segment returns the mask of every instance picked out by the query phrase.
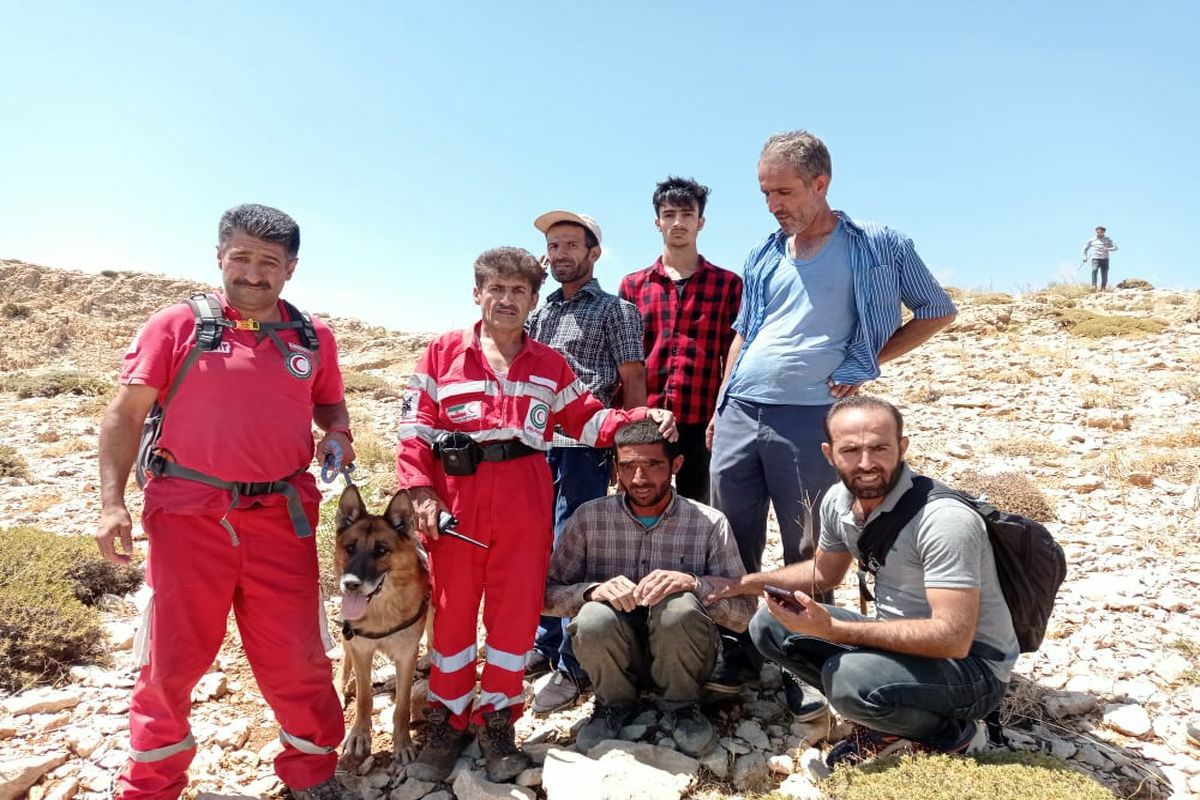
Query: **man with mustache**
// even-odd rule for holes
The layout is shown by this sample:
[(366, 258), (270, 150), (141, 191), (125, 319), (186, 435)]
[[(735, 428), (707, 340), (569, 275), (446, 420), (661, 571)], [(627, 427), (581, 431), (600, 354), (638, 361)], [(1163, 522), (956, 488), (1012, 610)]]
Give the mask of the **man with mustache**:
[[(546, 236), (546, 265), (561, 287), (548, 295), (545, 303), (530, 315), (527, 329), (532, 338), (560, 351), (587, 390), (605, 405), (611, 407), (620, 391), (622, 408), (630, 409), (645, 405), (647, 398), (640, 312), (634, 305), (604, 291), (594, 276), (594, 267), (601, 254), (601, 230), (597, 222), (587, 215), (558, 210), (539, 215), (533, 225)], [(556, 430), (548, 458), (554, 483), (554, 534), (557, 541), (569, 516), (584, 502), (607, 494), (611, 471), (610, 450), (590, 447)], [(530, 653), (530, 676), (549, 668), (554, 674), (540, 686), (531, 708), (536, 713), (548, 713), (573, 705), (590, 682), (572, 652), (565, 619), (546, 617), (539, 628), (535, 651)]]
[[(714, 583), (713, 599), (758, 593), (768, 586), (788, 590), (783, 603), (768, 593), (767, 606), (756, 614), (749, 629), (760, 653), (823, 694), (836, 712), (853, 723), (851, 735), (835, 744), (826, 757), (827, 764), (856, 763), (908, 749), (962, 754), (982, 746), (987, 736), (982, 720), (1001, 703), (1019, 649), (1010, 613), (999, 583), (992, 548), (982, 517), (952, 497), (932, 498), (902, 529), (875, 578), (875, 619), (815, 600), (816, 596), (839, 585), (855, 559), (861, 557), (859, 541), (867, 524), (892, 510), (913, 484), (914, 474), (903, 460), (908, 444), (899, 410), (883, 400), (860, 395), (839, 400), (827, 413), (822, 451), (842, 482), (827, 493), (820, 509), (820, 542), (811, 559), (772, 571)], [(818, 712), (828, 707), (822, 697)]]
[[(759, 187), (780, 228), (753, 249), (745, 262), (743, 297), (717, 408), (709, 427), (712, 503), (730, 520), (747, 572), (759, 571), (765, 545), (768, 504), (773, 505), (781, 533), (785, 564), (812, 556), (812, 515), (835, 476), (820, 452), (822, 421), (830, 405), (880, 375), (880, 365), (911, 351), (954, 320), (956, 309), (903, 234), (876, 223), (860, 222), (830, 208), (827, 198), (831, 177), (830, 155), (822, 140), (805, 130), (772, 135), (762, 150), (758, 166)], [(761, 661), (746, 638), (725, 637), (723, 659), (709, 684), (710, 692), (737, 692), (744, 680), (756, 678)], [(800, 683), (785, 674), (786, 697), (793, 712), (802, 717), (813, 711)], [(901, 325), (901, 305), (911, 309), (913, 318)]]
[[(350, 796), (333, 775), (345, 725), (325, 653), (330, 647), (322, 613), (314, 532), (321, 495), (309, 470), (315, 451), (322, 459), (340, 453), (341, 463), (352, 463), (354, 454), (335, 341), (329, 328), (279, 299), (296, 266), (300, 237), (296, 221), (279, 210), (248, 203), (229, 210), (220, 219), (216, 252), (224, 294), (194, 297), (213, 316), (199, 320), (201, 305), (177, 304), (150, 317), (126, 353), (118, 392), (101, 422), (99, 452), (102, 510), (96, 538), (102, 555), (110, 561), (129, 562), (132, 524), (123, 495), (147, 415), (156, 401), (165, 412), (145, 494), (142, 523), (148, 535), (147, 582), (154, 591), (139, 634), (141, 666), (130, 705), (130, 760), (119, 778), (116, 797), (125, 800), (174, 798), (184, 790), (196, 744), (188, 723), (191, 691), (219, 652), (232, 606), (247, 659), (280, 728), (281, 750), (274, 769), (297, 800), (334, 800)], [(325, 433), (314, 449), (313, 424)]]
[(638, 421), (619, 428), (614, 439), (620, 493), (583, 504), (570, 519), (551, 560), (545, 595), (546, 608), (573, 618), (569, 627), (579, 660), (595, 683), (595, 707), (591, 720), (578, 732), (576, 746), (584, 754), (600, 740), (620, 738), (620, 729), (636, 715), (640, 688), (656, 689), (676, 746), (688, 755), (703, 755), (718, 741), (713, 726), (699, 709), (700, 689), (716, 660), (716, 622), (743, 631), (757, 604), (751, 596), (705, 601), (708, 575), (734, 579), (745, 573), (725, 518), (715, 509), (682, 496), (670, 485), (684, 458), (653, 422)]

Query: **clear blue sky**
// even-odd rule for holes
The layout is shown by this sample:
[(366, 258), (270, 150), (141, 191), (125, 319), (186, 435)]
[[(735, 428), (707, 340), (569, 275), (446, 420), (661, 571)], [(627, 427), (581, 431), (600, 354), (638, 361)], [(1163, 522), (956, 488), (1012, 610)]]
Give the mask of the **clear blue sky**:
[(596, 216), (606, 237), (597, 277), (612, 291), (624, 273), (649, 264), (661, 249), (649, 199), (655, 182), (672, 173), (695, 177), (713, 188), (700, 250), (713, 262), (739, 270), (748, 249), (775, 227), (759, 195), (754, 167), (764, 138), (779, 130), (806, 128), (823, 137), (833, 154), (832, 205), (908, 232), (931, 269), (949, 285), (1010, 291), (1041, 286), (1073, 272), (1095, 224), (1104, 224), (1121, 250), (1113, 258), (1114, 277), (1138, 276), (1163, 286), (1197, 288), (1196, 228), (1200, 213), (1200, 111), (1199, 4), (1192, 2), (829, 3), (344, 3), (12, 3), (4, 1), (0, 32), (0, 256), (75, 269), (136, 269), (215, 281), (214, 228), (223, 209), (248, 200), (277, 206), (297, 217), (303, 232), (300, 267), (286, 294), (299, 305), (410, 330), (442, 330), (473, 321), (470, 266), (478, 252), (504, 243), (544, 251), (531, 219), (545, 210), (564, 207)]

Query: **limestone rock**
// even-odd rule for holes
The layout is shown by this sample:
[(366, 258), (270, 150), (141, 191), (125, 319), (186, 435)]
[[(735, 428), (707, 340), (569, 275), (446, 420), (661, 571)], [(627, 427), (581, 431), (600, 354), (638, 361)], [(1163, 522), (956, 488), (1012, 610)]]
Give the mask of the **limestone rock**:
[(1142, 706), (1134, 704), (1109, 706), (1102, 715), (1105, 724), (1127, 735), (1140, 738), (1151, 732), (1152, 724), (1149, 715)]
[(531, 789), (511, 784), (498, 784), (487, 781), (481, 772), (465, 771), (458, 776), (453, 785), (453, 791), (458, 800), (535, 800), (536, 795)]
[(761, 752), (751, 752), (736, 759), (733, 768), (732, 781), (734, 786), (738, 791), (759, 790), (765, 787), (770, 781), (770, 774), (766, 760)]
[(227, 693), (228, 689), (226, 677), (222, 672), (214, 672), (203, 675), (192, 692), (191, 698), (192, 704), (205, 702), (221, 697)]
[(735, 736), (745, 741), (757, 750), (766, 750), (770, 748), (770, 742), (768, 737), (759, 724), (752, 720), (743, 720), (737, 727), (735, 731)]
[(718, 745), (709, 753), (700, 759), (701, 766), (707, 770), (719, 779), (724, 779), (729, 775), (730, 769), (730, 754), (726, 749)]
[(0, 760), (0, 800), (15, 800), (20, 797), (48, 772), (66, 762), (68, 755), (64, 753), (51, 753), (43, 755)]
[(805, 774), (792, 774), (782, 781), (777, 790), (780, 795), (798, 800), (825, 800), (826, 796), (814, 782)]
[(1090, 713), (1097, 707), (1098, 702), (1095, 696), (1086, 692), (1072, 691), (1048, 693), (1043, 700), (1043, 704), (1049, 716), (1056, 719)]
[(770, 756), (767, 761), (768, 767), (771, 773), (779, 775), (789, 775), (793, 773), (795, 769), (795, 765), (793, 760), (790, 755), (783, 754)]
[(560, 749), (551, 750), (547, 755), (542, 774), (542, 786), (549, 800), (678, 800), (692, 784), (699, 768), (699, 762), (680, 753), (645, 743), (606, 741), (591, 749), (588, 756)]
[(434, 784), (413, 779), (407, 779), (389, 794), (389, 800), (418, 800), (426, 795), (434, 788)]
[(36, 690), (21, 693), (5, 700), (2, 706), (4, 711), (11, 715), (18, 715), (56, 712), (76, 707), (81, 702), (81, 694), (74, 690)]

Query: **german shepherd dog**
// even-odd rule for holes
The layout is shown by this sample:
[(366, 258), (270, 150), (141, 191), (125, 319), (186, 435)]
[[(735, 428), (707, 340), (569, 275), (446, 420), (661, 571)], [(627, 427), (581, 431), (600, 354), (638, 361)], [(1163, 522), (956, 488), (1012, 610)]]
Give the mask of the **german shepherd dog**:
[(345, 755), (362, 758), (372, 753), (372, 661), (377, 650), (386, 654), (395, 664), (396, 677), (393, 722), (393, 752), (396, 762), (409, 763), (417, 753), (410, 737), (410, 694), (415, 672), (419, 642), (425, 627), (430, 589), (427, 554), (415, 534), (413, 505), (406, 490), (394, 494), (383, 516), (369, 514), (356, 487), (348, 486), (341, 495), (336, 520), (335, 566), (341, 581), (344, 649), (340, 686), (344, 697), (348, 684), (347, 665), (353, 670), (355, 681), (355, 720), (343, 747)]

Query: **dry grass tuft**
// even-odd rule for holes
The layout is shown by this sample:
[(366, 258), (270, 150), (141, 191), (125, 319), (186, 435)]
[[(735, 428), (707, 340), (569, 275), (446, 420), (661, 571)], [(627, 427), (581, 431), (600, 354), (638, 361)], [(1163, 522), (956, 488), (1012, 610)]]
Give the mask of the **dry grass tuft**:
[(973, 305), (995, 305), (1010, 304), (1016, 301), (1010, 294), (999, 292), (986, 292), (976, 295), (972, 295), (968, 298)]
[(66, 394), (99, 397), (108, 396), (115, 391), (114, 382), (98, 374), (72, 369), (55, 369), (57, 370), (18, 372), (0, 377), (0, 391), (14, 392), (21, 398), (44, 397), (53, 397)]
[(82, 437), (77, 437), (69, 439), (56, 441), (42, 450), (42, 457), (51, 458), (95, 450), (97, 446), (95, 441)]
[(1064, 447), (1044, 437), (1036, 436), (1014, 436), (992, 442), (992, 452), (998, 455), (1013, 457), (1024, 457), (1042, 459), (1054, 459), (1066, 456), (1069, 451)]
[(361, 393), (368, 394), (375, 399), (395, 398), (400, 396), (399, 390), (387, 380), (371, 374), (354, 369), (343, 369), (342, 373), (346, 393)]
[(985, 497), (989, 503), (1002, 510), (1020, 514), (1040, 522), (1052, 521), (1055, 517), (1054, 509), (1041, 490), (1036, 487), (1025, 473), (1013, 471), (986, 474), (973, 470), (968, 470), (957, 477), (953, 483), (955, 487), (976, 495)]
[(1022, 385), (1030, 383), (1040, 377), (1031, 370), (1025, 367), (1018, 367), (993, 370), (989, 370), (983, 377), (998, 382), (1016, 385)]
[(1105, 315), (1079, 308), (1056, 309), (1052, 314), (1072, 335), (1084, 338), (1099, 338), (1113, 336), (1123, 338), (1141, 338), (1162, 333), (1167, 327), (1167, 323), (1157, 319), (1141, 317)]
[(11, 477), (25, 480), (29, 479), (28, 463), (12, 445), (0, 445), (0, 477)]

